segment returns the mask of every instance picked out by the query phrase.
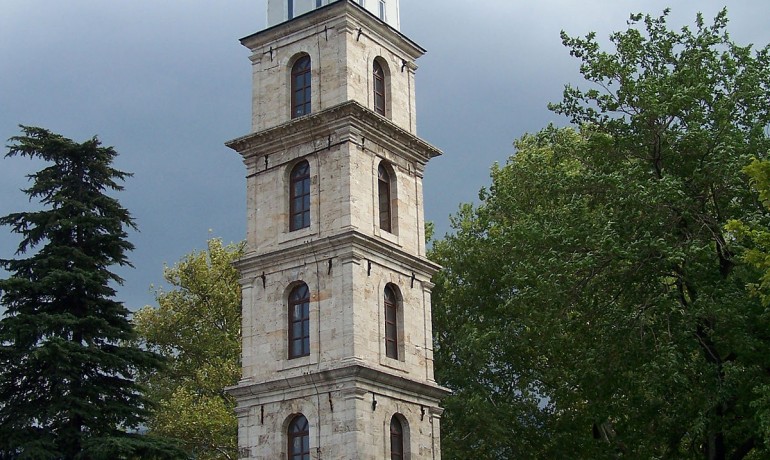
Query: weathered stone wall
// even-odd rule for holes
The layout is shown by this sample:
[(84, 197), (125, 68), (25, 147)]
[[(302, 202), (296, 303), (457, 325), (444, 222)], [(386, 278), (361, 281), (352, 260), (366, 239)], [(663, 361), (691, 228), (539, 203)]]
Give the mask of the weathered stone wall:
[(238, 410), (240, 458), (273, 460), (287, 457), (288, 434), (287, 427), (298, 413), (304, 415), (309, 423), (311, 458), (322, 458), (328, 460), (379, 460), (391, 457), (390, 421), (396, 415), (404, 428), (405, 459), (440, 459), (440, 438), (439, 425), (441, 410), (436, 408), (434, 400), (368, 382), (356, 384), (352, 382), (333, 384), (320, 380), (314, 383), (312, 374), (307, 374), (302, 384), (263, 393)]
[[(421, 178), (427, 161), (441, 153), (415, 136), (414, 61), (424, 51), (397, 32), (345, 1), (241, 40), (252, 52), (254, 80), (252, 133), (227, 144), (242, 154), (247, 171), (247, 252), (238, 263), (243, 295), (243, 378), (230, 392), (237, 398), (241, 459), (286, 459), (288, 423), (300, 412), (309, 420), (312, 458), (372, 460), (390, 458), (390, 421), (396, 413), (405, 426), (407, 458), (439, 460), (439, 398), (447, 393), (434, 382), (433, 367), (430, 278), (439, 267), (426, 260)], [(289, 360), (289, 293), (300, 282), (309, 287), (310, 355)], [(310, 166), (310, 226), (290, 232), (290, 172), (302, 160)], [(294, 119), (290, 117), (290, 77), (292, 64), (305, 53), (312, 58), (312, 114)], [(398, 293), (398, 359), (386, 357), (384, 290), (390, 283)], [(383, 164), (391, 176), (391, 231), (379, 228), (378, 167)], [(372, 63), (376, 59), (386, 65), (386, 116), (373, 113)]]
[[(381, 367), (383, 371), (422, 382), (433, 383), (430, 307), (430, 284), (422, 275), (412, 283), (410, 273), (393, 263), (363, 252), (357, 255), (347, 251), (321, 247), (315, 248), (309, 242), (305, 253), (293, 259), (258, 267), (265, 274), (264, 283), (260, 275), (244, 280), (243, 357), (243, 378), (257, 382), (278, 378), (294, 377), (312, 371), (332, 369), (351, 363), (365, 363), (371, 367)], [(310, 356), (288, 359), (288, 298), (290, 290), (301, 281), (308, 285), (310, 292)], [(396, 287), (401, 297), (399, 308), (399, 360), (386, 357), (384, 345), (384, 288), (389, 283)]]
[(252, 50), (253, 94), (252, 131), (257, 132), (290, 121), (291, 68), (299, 57), (306, 55), (311, 57), (312, 113), (352, 100), (373, 110), (372, 66), (376, 57), (384, 64), (386, 76), (386, 117), (405, 130), (416, 134), (414, 61), (423, 51), (396, 32), (372, 21), (356, 8), (343, 2), (330, 12), (347, 8), (345, 15), (332, 15), (325, 11), (287, 23), (288, 32), (280, 35), (266, 32), (241, 40)]
[[(424, 216), (422, 197), (422, 172), (420, 166), (364, 137), (362, 133), (351, 133), (348, 129), (347, 133), (335, 132), (304, 143), (289, 145), (248, 161), (247, 196), (248, 221), (247, 242), (251, 250), (261, 254), (277, 250), (313, 237), (329, 236), (353, 229), (391, 243), (402, 251), (422, 257), (425, 253)], [(294, 165), (306, 160), (310, 166), (311, 188), (310, 227), (289, 232), (289, 177)], [(380, 229), (377, 178), (377, 169), (384, 162), (391, 174), (391, 195), (392, 229), (388, 231)]]

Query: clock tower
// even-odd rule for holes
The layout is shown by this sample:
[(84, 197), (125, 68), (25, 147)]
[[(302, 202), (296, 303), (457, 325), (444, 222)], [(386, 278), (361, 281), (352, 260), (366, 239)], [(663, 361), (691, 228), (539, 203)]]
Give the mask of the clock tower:
[(414, 63), (425, 51), (398, 31), (398, 0), (268, 0), (268, 28), (240, 40), (251, 52), (253, 75), (252, 133), (226, 143), (241, 155), (247, 170), (247, 252), (238, 263), (243, 295), (243, 379), (228, 391), (237, 399), (239, 454), (244, 459), (372, 459), (440, 459), (439, 401), (448, 391), (435, 383), (433, 372), (431, 308), (431, 277), (440, 268), (426, 258), (422, 182), (426, 162), (442, 153), (416, 136)]

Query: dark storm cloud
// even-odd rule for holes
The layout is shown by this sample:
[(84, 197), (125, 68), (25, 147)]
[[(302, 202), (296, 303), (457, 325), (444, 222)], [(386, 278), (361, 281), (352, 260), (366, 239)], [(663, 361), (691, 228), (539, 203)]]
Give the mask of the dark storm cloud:
[[(135, 174), (118, 198), (133, 213), (142, 232), (130, 236), (137, 249), (130, 255), (137, 269), (120, 271), (127, 281), (119, 296), (131, 309), (152, 302), (148, 285), (162, 282), (162, 266), (195, 249), (203, 249), (210, 230), (227, 241), (240, 241), (245, 235), (245, 172), (238, 156), (222, 143), (247, 133), (250, 125), (251, 76), (247, 50), (237, 40), (265, 27), (265, 1), (246, 0), (206, 1), (2, 0), (0, 12), (0, 139), (16, 135), (19, 123), (43, 126), (81, 142), (95, 134), (119, 151), (118, 167)], [(594, 29), (601, 37), (624, 27), (629, 13), (639, 11), (659, 14), (667, 4), (659, 1), (476, 1), (401, 0), (402, 32), (429, 51), (417, 64), (418, 134), (446, 152), (430, 164), (425, 177), (426, 218), (435, 222), (440, 234), (448, 230), (448, 217), (460, 202), (474, 201), (479, 188), (487, 183), (489, 167), (494, 161), (503, 162), (514, 151), (510, 143), (525, 132), (536, 131), (550, 122), (565, 123), (545, 108), (549, 101), (558, 101), (564, 82), (580, 83), (576, 62), (560, 44), (559, 30), (580, 36)], [(770, 14), (770, 1), (731, 1), (730, 13), (732, 37), (739, 43), (770, 41), (765, 23)], [(28, 208), (26, 197), (17, 190), (27, 185), (22, 175), (36, 170), (27, 160), (0, 160), (0, 215)], [(671, 25), (692, 24), (697, 10), (712, 18), (723, 4), (709, 0), (672, 2)], [(11, 257), (19, 238), (0, 227), (0, 258)]]

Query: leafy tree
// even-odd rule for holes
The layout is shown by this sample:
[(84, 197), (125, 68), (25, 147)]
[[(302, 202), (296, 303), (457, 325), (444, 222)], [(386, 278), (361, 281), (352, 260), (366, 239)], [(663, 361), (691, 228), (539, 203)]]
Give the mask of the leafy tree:
[(22, 236), (16, 255), (28, 254), (27, 258), (0, 261), (11, 276), (0, 281), (1, 302), (6, 311), (0, 323), (0, 458), (43, 459), (173, 458), (182, 453), (166, 442), (138, 435), (130, 429), (140, 427), (148, 413), (147, 401), (132, 378), (138, 371), (146, 372), (158, 367), (162, 360), (155, 354), (126, 344), (134, 335), (127, 309), (114, 299), (114, 285), (123, 282), (109, 267), (130, 265), (125, 254), (134, 247), (126, 239), (126, 229), (135, 227), (128, 211), (106, 193), (123, 189), (118, 183), (131, 175), (113, 168), (112, 163), (117, 154), (113, 148), (101, 146), (97, 137), (80, 144), (41, 128), (22, 126), (23, 135), (11, 138), (7, 157), (22, 156), (45, 161), (50, 165), (29, 177), (33, 184), (24, 193), (42, 203), (42, 210), (14, 213), (0, 218), (0, 222)]
[(136, 313), (134, 320), (138, 331), (146, 347), (167, 358), (170, 364), (164, 369), (141, 377), (149, 389), (149, 396), (159, 405), (149, 424), (151, 432), (180, 439), (196, 459), (237, 459), (237, 421), (234, 414), (235, 402), (223, 389), (236, 383), (241, 375), (240, 358), (241, 346), (240, 342), (241, 310), (239, 276), (232, 263), (242, 257), (242, 245), (223, 245), (220, 239), (211, 239), (208, 243), (208, 250), (187, 255), (173, 267), (164, 269), (165, 280), (175, 288), (169, 291), (157, 290), (158, 309), (148, 306)]
[(725, 10), (708, 26), (699, 14), (694, 29), (668, 30), (667, 11), (660, 17), (632, 15), (628, 29), (610, 36), (615, 51), (603, 52), (592, 33), (582, 39), (561, 35), (571, 54), (581, 60), (581, 71), (592, 89), (565, 88), (563, 101), (550, 108), (569, 117), (575, 128), (549, 128), (516, 141), (517, 154), (492, 171), (492, 186), (481, 192), (479, 206), (464, 206), (452, 221), (455, 233), (434, 244), (433, 257), (447, 268), (435, 279), (436, 377), (457, 392), (447, 403), (443, 428), (446, 458), (651, 458), (756, 459), (770, 456), (768, 429), (770, 391), (770, 318), (764, 305), (751, 291), (763, 273), (736, 255), (741, 248), (724, 228), (734, 218), (769, 224), (770, 212), (760, 205), (741, 170), (754, 158), (765, 159), (770, 143), (764, 129), (770, 121), (770, 50), (738, 46), (729, 40)]
[[(763, 305), (770, 306), (770, 227), (762, 220), (763, 214), (757, 215), (747, 215), (741, 220), (735, 219), (730, 221), (726, 227), (733, 237), (743, 243), (741, 254), (743, 261), (762, 271), (762, 275), (759, 281), (749, 286), (757, 296), (761, 298)], [(762, 205), (766, 210), (770, 210), (770, 160), (760, 160), (755, 158), (749, 165), (744, 168), (744, 172), (750, 177), (753, 187), (757, 192)]]
[[(761, 325), (770, 323), (770, 264), (770, 226), (763, 215), (747, 215), (741, 220), (736, 219), (729, 222), (726, 228), (741, 245), (740, 254), (742, 261), (761, 271), (759, 279), (748, 285), (749, 290), (760, 299), (765, 309), (761, 317)], [(770, 162), (766, 159), (760, 160), (756, 158), (743, 170), (750, 178), (755, 189), (765, 210), (770, 210)], [(759, 397), (754, 406), (766, 444), (770, 439), (770, 386), (765, 382), (755, 391)]]

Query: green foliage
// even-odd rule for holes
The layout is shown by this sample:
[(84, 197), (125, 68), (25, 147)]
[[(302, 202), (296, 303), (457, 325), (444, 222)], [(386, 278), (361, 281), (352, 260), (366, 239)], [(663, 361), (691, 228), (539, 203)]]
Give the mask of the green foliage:
[(0, 261), (0, 265), (10, 272), (10, 278), (0, 280), (1, 302), (5, 310), (0, 326), (0, 458), (71, 459), (130, 458), (140, 452), (144, 458), (180, 458), (181, 452), (164, 440), (144, 438), (127, 431), (142, 424), (148, 412), (147, 402), (132, 377), (139, 372), (149, 372), (161, 364), (159, 355), (125, 344), (135, 337), (126, 308), (112, 298), (116, 292), (112, 286), (123, 281), (108, 269), (114, 265), (130, 265), (125, 254), (134, 247), (126, 239), (126, 229), (135, 227), (130, 213), (105, 192), (122, 190), (118, 183), (130, 175), (111, 167), (117, 153), (94, 138), (81, 144), (41, 128), (21, 126), (24, 135), (11, 138), (7, 156), (23, 156), (46, 161), (48, 166), (29, 177), (33, 184), (24, 193), (42, 204), (43, 210), (16, 213), (0, 218), (0, 223), (23, 237), (16, 255), (31, 254), (26, 258)]
[(516, 141), (517, 154), (492, 171), (492, 186), (481, 192), (479, 206), (463, 206), (453, 220), (454, 234), (434, 243), (432, 257), (446, 269), (437, 276), (434, 296), (437, 380), (455, 390), (442, 421), (444, 458), (694, 458), (715, 459), (768, 458), (767, 428), (770, 379), (770, 316), (751, 288), (762, 272), (736, 255), (741, 248), (724, 228), (729, 221), (750, 218), (755, 222), (770, 223), (770, 213), (759, 204), (742, 170), (754, 156), (763, 159), (770, 147), (764, 128), (770, 123), (770, 64), (768, 47), (757, 51), (733, 44), (725, 31), (728, 18), (723, 10), (709, 26), (698, 16), (695, 30), (669, 31), (665, 17), (632, 15), (628, 30), (611, 35), (614, 53), (603, 52), (591, 33), (584, 38), (561, 37), (573, 56), (580, 58), (582, 74), (596, 89), (565, 88), (563, 101), (550, 108), (569, 117), (578, 128), (549, 128)]
[[(759, 270), (760, 274), (758, 281), (748, 284), (749, 291), (759, 298), (765, 308), (761, 318), (761, 324), (770, 324), (770, 318), (770, 265), (770, 224), (761, 213), (748, 215), (739, 220), (732, 220), (727, 224), (726, 228), (738, 243), (742, 245), (741, 258), (747, 264)], [(743, 170), (750, 178), (753, 185), (765, 210), (770, 210), (770, 162), (766, 159), (760, 160), (756, 158)], [(758, 397), (752, 406), (756, 411), (756, 415), (759, 420), (765, 443), (770, 445), (770, 385), (765, 383), (756, 387), (755, 392)]]
[(146, 307), (137, 312), (134, 318), (137, 330), (145, 346), (167, 358), (169, 365), (163, 370), (142, 376), (141, 380), (149, 389), (149, 397), (158, 405), (149, 425), (151, 433), (181, 439), (186, 449), (197, 459), (237, 459), (237, 423), (234, 412), (234, 400), (224, 392), (224, 387), (236, 384), (240, 376), (240, 350), (241, 305), (237, 271), (231, 264), (242, 256), (242, 245), (224, 246), (219, 239), (210, 239), (207, 251), (189, 254), (173, 267), (165, 269), (164, 278), (174, 289), (167, 291), (159, 290), (156, 295), (158, 308)]
[[(765, 306), (770, 306), (770, 232), (767, 221), (762, 219), (763, 214), (755, 214), (732, 220), (727, 224), (726, 229), (744, 246), (741, 255), (743, 261), (760, 270), (762, 275), (759, 281), (748, 286), (760, 298)], [(765, 209), (770, 209), (770, 160), (760, 160), (755, 158), (744, 170), (750, 178), (762, 204)]]

